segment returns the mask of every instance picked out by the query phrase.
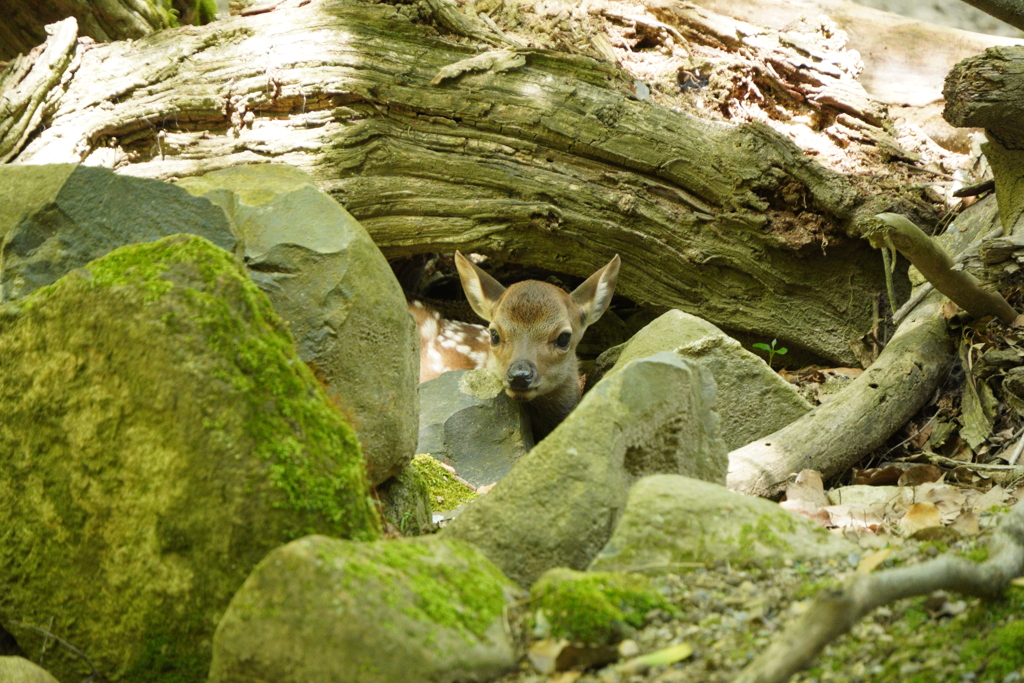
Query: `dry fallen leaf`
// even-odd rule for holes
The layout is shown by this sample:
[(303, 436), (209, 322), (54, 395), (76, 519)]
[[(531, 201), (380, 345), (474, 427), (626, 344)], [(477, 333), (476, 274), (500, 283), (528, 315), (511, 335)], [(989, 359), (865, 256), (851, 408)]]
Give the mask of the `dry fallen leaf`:
[(891, 465), (886, 467), (866, 469), (862, 470), (854, 469), (851, 484), (856, 485), (887, 486), (896, 484), (903, 472), (903, 469), (897, 466)]
[(557, 640), (552, 638), (544, 638), (531, 644), (527, 653), (528, 658), (535, 669), (542, 674), (550, 674), (555, 671), (557, 658), (562, 651), (570, 642), (564, 639)]
[(936, 527), (941, 525), (941, 515), (938, 509), (933, 503), (927, 502), (919, 502), (910, 506), (906, 513), (899, 521), (899, 528), (905, 535), (909, 536), (923, 529), (931, 527)]
[(863, 574), (867, 574), (871, 572), (885, 561), (893, 552), (891, 548), (884, 548), (868, 555), (861, 559), (856, 569), (857, 573)]
[(806, 469), (798, 473), (794, 479), (787, 484), (786, 497), (788, 501), (799, 500), (804, 500), (820, 507), (829, 505), (828, 499), (824, 492), (823, 482), (820, 474), (814, 470)]
[(620, 672), (626, 674), (640, 672), (654, 666), (667, 666), (688, 658), (693, 652), (693, 648), (685, 643), (680, 643), (629, 660), (614, 667)]
[(960, 309), (954, 302), (947, 300), (942, 304), (941, 309), (943, 315), (946, 320), (948, 320), (957, 315)]
[(824, 508), (805, 500), (796, 499), (798, 500), (788, 500), (779, 502), (779, 506), (784, 509), (807, 518), (815, 522), (824, 527), (831, 526), (831, 520), (829, 514)]
[(980, 531), (979, 518), (977, 514), (972, 511), (965, 511), (959, 515), (951, 525), (952, 529), (965, 536), (970, 536), (977, 535)]
[(1000, 485), (996, 484), (987, 492), (973, 501), (972, 508), (976, 512), (981, 513), (985, 512), (994, 506), (998, 506), (1003, 504), (1007, 496), (1004, 488)]
[(903, 472), (898, 481), (898, 486), (917, 486), (921, 484), (939, 481), (942, 477), (942, 470), (933, 465), (929, 465), (917, 464), (908, 468)]

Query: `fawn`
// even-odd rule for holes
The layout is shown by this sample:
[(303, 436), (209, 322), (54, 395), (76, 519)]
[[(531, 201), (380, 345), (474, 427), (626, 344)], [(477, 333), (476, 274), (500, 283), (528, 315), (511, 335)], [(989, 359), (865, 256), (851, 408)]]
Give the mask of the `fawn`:
[(582, 386), (575, 350), (586, 328), (598, 320), (608, 307), (616, 284), (620, 263), (617, 255), (570, 294), (551, 284), (534, 280), (519, 282), (507, 288), (456, 251), (455, 261), (468, 301), (475, 312), (489, 323), (488, 327), (446, 320), (414, 301), (410, 306), (421, 334), (421, 382), (453, 369), (485, 367), (501, 377), (507, 394), (514, 399), (524, 402), (537, 442), (549, 433), (564, 419), (580, 400)]

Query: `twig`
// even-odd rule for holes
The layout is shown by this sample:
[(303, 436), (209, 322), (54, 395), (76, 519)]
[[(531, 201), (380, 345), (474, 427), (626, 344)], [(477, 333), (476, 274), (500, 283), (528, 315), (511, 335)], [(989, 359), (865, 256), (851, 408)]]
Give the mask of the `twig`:
[(952, 467), (962, 467), (978, 471), (1006, 471), (1021, 470), (1024, 474), (1024, 468), (1012, 465), (1003, 465), (984, 463), (975, 463), (960, 461), (946, 457), (932, 454), (925, 454), (928, 459), (934, 464), (941, 464)]
[[(893, 324), (898, 326), (906, 317), (933, 289), (933, 285), (929, 281), (919, 287), (912, 297), (897, 311), (893, 315)], [(987, 234), (981, 237), (974, 242), (965, 250), (953, 260), (953, 263), (959, 265), (972, 256), (976, 255), (978, 249), (982, 243), (990, 239), (1002, 236), (1003, 232), (1003, 228), (999, 226)]]
[(947, 555), (909, 567), (903, 567), (855, 577), (842, 590), (821, 592), (805, 613), (782, 633), (739, 674), (734, 683), (783, 683), (796, 673), (807, 668), (822, 649), (846, 632), (875, 608), (900, 599), (929, 594), (937, 590), (946, 590), (987, 599), (998, 597), (1012, 579), (1024, 574), (1024, 505), (1017, 505), (1003, 518), (992, 539), (990, 560), (977, 564), (961, 557)]
[(75, 654), (82, 658), (91, 667), (92, 673), (81, 683), (86, 683), (99, 678), (99, 673), (95, 666), (85, 654), (71, 644), (59, 637), (44, 629), (23, 622), (11, 621), (10, 623), (15, 626), (31, 630), (39, 633), (59, 643)]

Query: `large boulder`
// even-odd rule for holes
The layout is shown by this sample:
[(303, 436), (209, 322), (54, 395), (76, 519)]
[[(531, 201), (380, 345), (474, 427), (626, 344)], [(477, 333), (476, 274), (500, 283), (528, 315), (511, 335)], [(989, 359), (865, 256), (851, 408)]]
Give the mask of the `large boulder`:
[(702, 319), (678, 310), (670, 310), (646, 326), (623, 345), (608, 350), (598, 358), (587, 380), (595, 382), (609, 373), (613, 373), (630, 361), (666, 351), (673, 351), (680, 356), (700, 363), (711, 370), (718, 388), (718, 411), (721, 418), (721, 435), (730, 451), (774, 432), (799, 418), (812, 409), (811, 405), (801, 397), (795, 388), (770, 369), (763, 360), (748, 351), (714, 325)]
[(494, 565), (469, 544), (432, 537), (361, 544), (312, 535), (274, 550), (254, 571), (232, 600), (216, 631), (209, 683), (251, 683), (258, 680), (279, 683), (320, 683), (326, 681), (373, 683), (448, 683), (490, 680), (516, 665), (517, 656), (502, 613), (518, 592)]
[(295, 337), (299, 356), (312, 367), (356, 429), (367, 464), (369, 482), (376, 486), (405, 467), (416, 451), (418, 410), (419, 338), (400, 286), (384, 257), (359, 222), (327, 194), (319, 190), (308, 175), (292, 166), (270, 164), (239, 166), (180, 181), (177, 186), (220, 204), (244, 242), (244, 258), (251, 278), (267, 293), (276, 311), (286, 320)]
[[(0, 308), (0, 555), (0, 621), (32, 658), (47, 639), (21, 624), (39, 625), (82, 650), (108, 680), (146, 680), (205, 681), (214, 627), (236, 590), (266, 553), (288, 540), (311, 533), (370, 540), (380, 537), (379, 521), (368, 495), (362, 460), (354, 433), (295, 352), (288, 329), (231, 254), (198, 237), (182, 235), (117, 250), (29, 296)], [(63, 681), (79, 681), (91, 672), (79, 657), (57, 647), (46, 656), (49, 669)]]
[(534, 446), (529, 421), (519, 404), (505, 393), (502, 381), (486, 369), (450, 371), (420, 385), (421, 406), (417, 452), (429, 454), (436, 459), (453, 467), (460, 477), (477, 487), (493, 483), (503, 478), (517, 461)]
[(631, 490), (626, 508), (610, 540), (591, 565), (591, 571), (635, 571), (639, 569), (672, 571), (681, 564), (727, 560), (734, 566), (773, 567), (787, 560), (797, 561), (844, 556), (858, 551), (857, 545), (831, 533), (812, 522), (787, 511), (770, 501), (733, 492), (723, 486), (682, 476), (665, 474), (646, 477), (638, 481)]
[(238, 249), (238, 242), (224, 213), (207, 199), (194, 196), (173, 185), (159, 181), (118, 175), (107, 169), (66, 164), (40, 166), (24, 165), (0, 166), (0, 278), (0, 302), (22, 297), (40, 287), (51, 284), (67, 273), (124, 245), (152, 241), (178, 233), (196, 234), (229, 251)]
[(527, 587), (545, 571), (558, 565), (583, 570), (606, 543), (624, 507), (630, 486), (636, 478), (659, 472), (683, 474), (725, 484), (728, 454), (718, 432), (714, 381), (707, 369), (668, 352), (631, 362), (590, 391), (567, 419), (513, 467), (512, 471), (488, 494), (473, 502), (441, 532), (444, 537), (473, 542), (512, 579)]

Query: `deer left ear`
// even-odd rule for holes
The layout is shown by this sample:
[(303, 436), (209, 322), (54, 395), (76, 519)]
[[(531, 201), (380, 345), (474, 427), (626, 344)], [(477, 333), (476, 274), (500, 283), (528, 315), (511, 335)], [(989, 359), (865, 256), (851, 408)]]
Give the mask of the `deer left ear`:
[(585, 326), (591, 325), (601, 317), (610, 304), (616, 284), (620, 265), (620, 259), (617, 254), (608, 264), (593, 274), (570, 295), (572, 299), (583, 312)]

